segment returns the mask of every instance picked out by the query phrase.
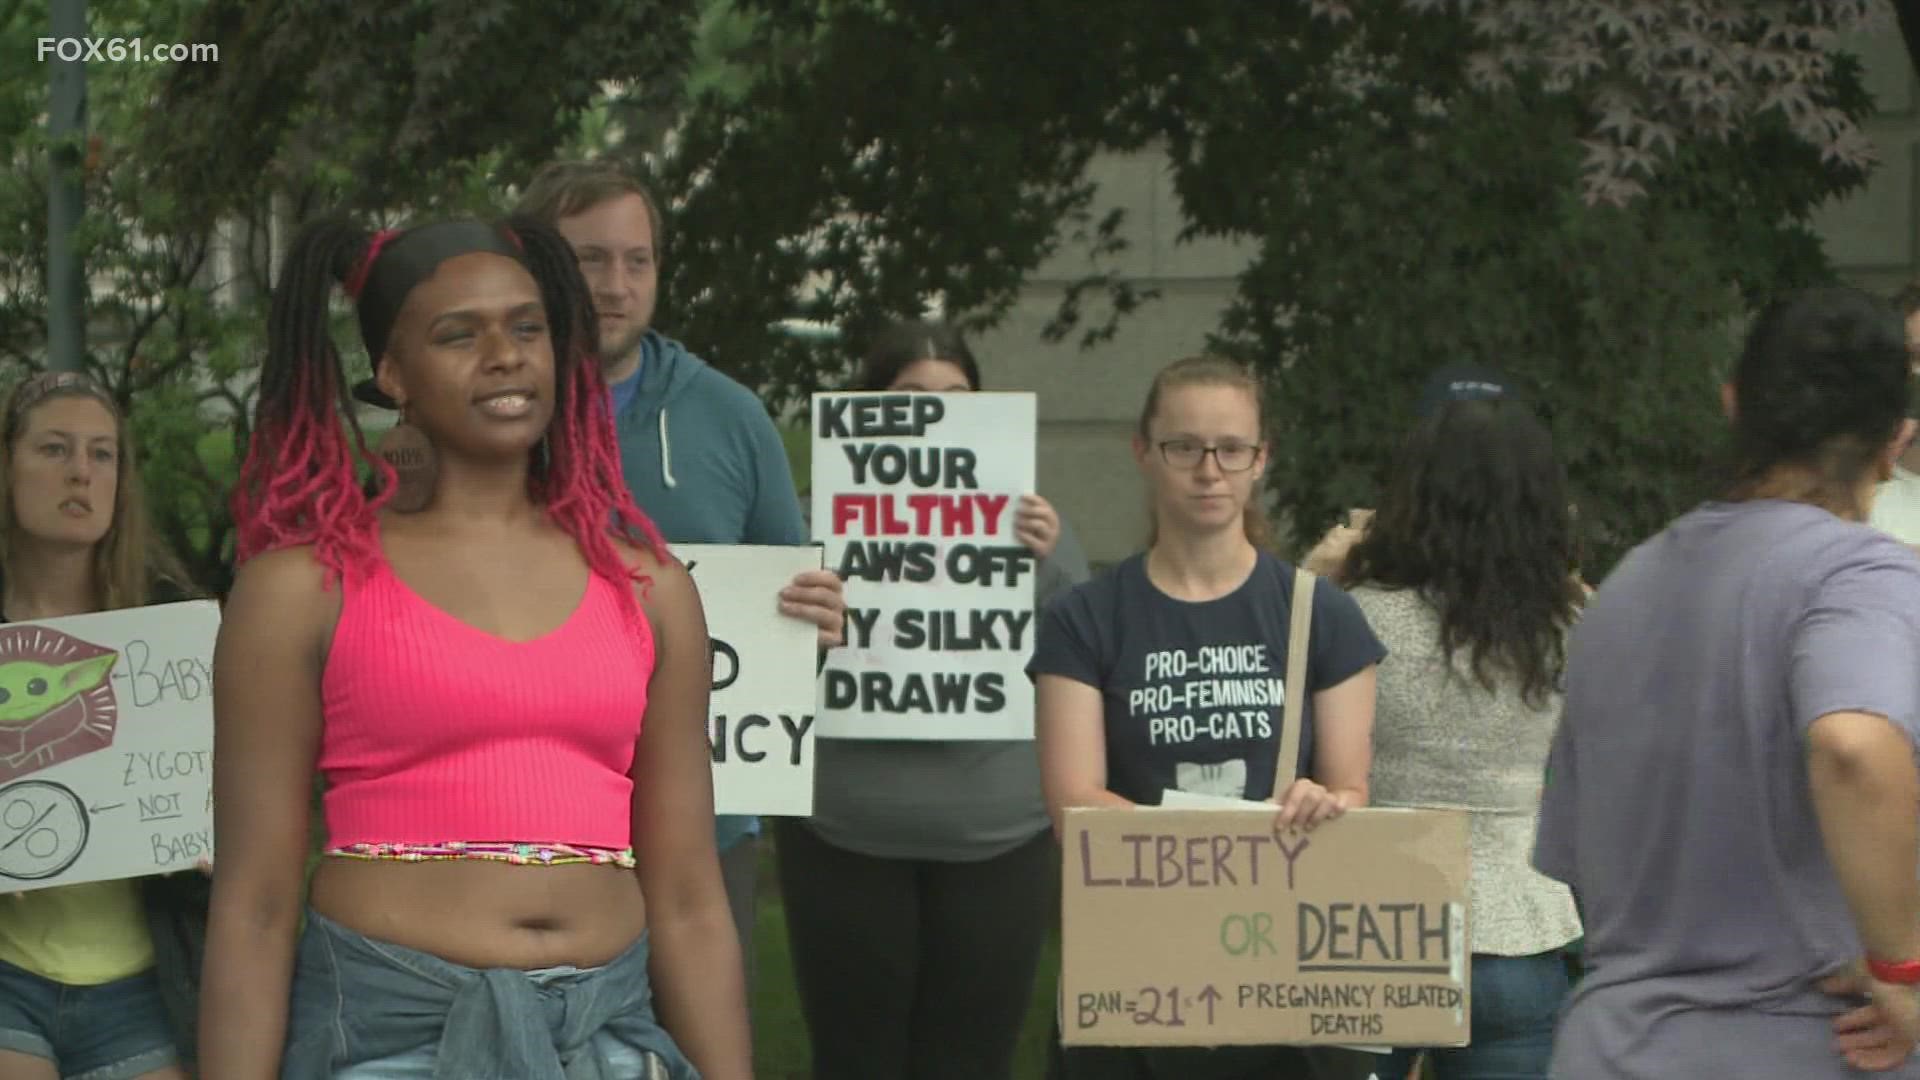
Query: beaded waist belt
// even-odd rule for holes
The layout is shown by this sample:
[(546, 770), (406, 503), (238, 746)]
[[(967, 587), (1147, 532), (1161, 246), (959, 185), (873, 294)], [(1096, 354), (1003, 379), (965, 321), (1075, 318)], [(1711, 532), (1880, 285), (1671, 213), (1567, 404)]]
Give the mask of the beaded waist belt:
[(418, 861), (440, 861), (462, 859), (477, 859), (538, 866), (580, 864), (610, 865), (632, 868), (635, 864), (632, 848), (612, 849), (553, 843), (467, 842), (450, 842), (438, 844), (383, 844), (361, 843), (326, 849), (326, 856), (369, 860)]

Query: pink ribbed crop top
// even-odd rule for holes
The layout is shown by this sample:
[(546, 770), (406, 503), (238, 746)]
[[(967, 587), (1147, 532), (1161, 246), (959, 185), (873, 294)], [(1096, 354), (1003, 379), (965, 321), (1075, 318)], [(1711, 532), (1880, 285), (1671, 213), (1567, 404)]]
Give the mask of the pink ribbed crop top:
[(383, 560), (376, 571), (343, 583), (343, 603), (322, 679), (323, 727), (317, 764), (329, 783), (323, 802), (329, 846), (482, 842), (574, 845), (614, 850), (630, 845), (631, 767), (656, 654), (647, 624), (630, 622), (615, 585), (592, 573), (582, 601), (562, 627), (529, 642), (511, 641), (466, 625), (409, 589)]

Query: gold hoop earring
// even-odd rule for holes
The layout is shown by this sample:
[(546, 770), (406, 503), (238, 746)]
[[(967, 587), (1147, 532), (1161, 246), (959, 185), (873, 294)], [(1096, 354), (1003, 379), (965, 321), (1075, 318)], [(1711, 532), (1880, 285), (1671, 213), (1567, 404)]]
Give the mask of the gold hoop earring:
[(396, 476), (393, 495), (388, 504), (399, 513), (416, 513), (426, 508), (432, 501), (437, 482), (437, 453), (430, 439), (417, 427), (410, 423), (406, 407), (403, 403), (399, 408), (399, 421), (380, 438), (375, 452), (394, 469)]

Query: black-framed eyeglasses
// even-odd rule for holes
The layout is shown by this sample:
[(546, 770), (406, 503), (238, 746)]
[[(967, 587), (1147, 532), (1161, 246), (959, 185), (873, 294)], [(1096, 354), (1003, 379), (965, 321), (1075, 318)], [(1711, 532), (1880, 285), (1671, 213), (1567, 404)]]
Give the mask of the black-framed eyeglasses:
[(1251, 469), (1258, 459), (1262, 445), (1232, 442), (1211, 446), (1197, 440), (1175, 439), (1159, 442), (1158, 447), (1164, 461), (1175, 468), (1190, 469), (1197, 468), (1210, 453), (1223, 472), (1242, 472)]

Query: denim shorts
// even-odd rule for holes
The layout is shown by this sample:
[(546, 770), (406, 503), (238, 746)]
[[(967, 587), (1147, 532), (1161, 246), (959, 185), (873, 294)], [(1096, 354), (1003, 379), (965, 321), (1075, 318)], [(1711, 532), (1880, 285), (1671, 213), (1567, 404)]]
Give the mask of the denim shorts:
[(129, 978), (95, 986), (68, 986), (0, 961), (0, 1048), (50, 1060), (65, 1080), (126, 1080), (179, 1063), (155, 973), (151, 970)]

